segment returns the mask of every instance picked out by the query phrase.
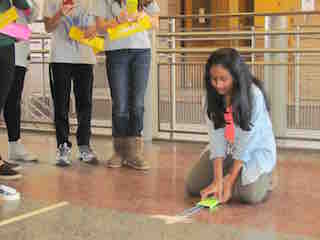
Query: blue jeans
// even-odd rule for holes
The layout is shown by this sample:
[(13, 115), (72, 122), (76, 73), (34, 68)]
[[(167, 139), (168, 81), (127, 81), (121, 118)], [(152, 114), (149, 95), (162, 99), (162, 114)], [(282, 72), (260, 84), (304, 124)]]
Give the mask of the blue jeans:
[(112, 137), (141, 136), (143, 130), (144, 108), (144, 98), (149, 77), (151, 54), (150, 49), (122, 49), (120, 50), (107, 51), (106, 54), (107, 59), (106, 66), (112, 100)]

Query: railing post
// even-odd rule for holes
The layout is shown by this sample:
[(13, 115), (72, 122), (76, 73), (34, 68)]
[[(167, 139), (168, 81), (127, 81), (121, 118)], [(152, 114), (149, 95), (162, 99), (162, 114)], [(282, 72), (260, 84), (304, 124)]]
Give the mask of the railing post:
[[(254, 49), (255, 49), (256, 45), (255, 29), (255, 28), (253, 25), (251, 28), (252, 33), (251, 38), (251, 48)], [(255, 53), (253, 53), (251, 54), (252, 74), (255, 75)]]
[[(176, 55), (174, 52), (171, 57), (170, 68), (170, 99), (171, 113), (170, 130), (171, 128), (170, 139), (174, 139), (174, 132), (176, 129)], [(172, 18), (170, 24), (170, 32), (173, 33), (176, 31), (175, 26), (176, 25), (175, 18)], [(176, 47), (176, 39), (173, 35), (171, 38), (170, 48), (175, 49)]]
[[(296, 53), (295, 56), (295, 109), (295, 124), (298, 125), (300, 121), (300, 64), (300, 53)], [(296, 48), (299, 49), (300, 47), (300, 34), (297, 34), (296, 37)], [(300, 32), (300, 26), (297, 26), (297, 32)]]
[(42, 84), (42, 95), (45, 99), (46, 95), (46, 89), (45, 72), (45, 40), (43, 37), (41, 40), (41, 48), (42, 52), (41, 54), (42, 58), (41, 56), (42, 62), (41, 66), (42, 68), (41, 76)]
[(152, 141), (152, 139), (158, 136), (158, 130), (159, 132), (158, 125), (158, 100), (159, 102), (158, 95), (158, 76), (157, 53), (157, 47), (156, 30), (152, 30), (151, 35), (151, 41), (152, 45), (151, 50), (151, 64), (149, 77), (149, 81), (146, 92), (145, 99), (145, 105), (144, 128), (143, 135), (145, 141)]
[[(265, 57), (265, 61), (273, 61), (279, 63), (279, 65), (273, 65), (272, 68), (268, 68), (265, 77), (268, 77), (267, 82), (271, 105), (272, 115), (271, 113), (275, 135), (278, 137), (282, 137), (286, 135), (287, 129), (287, 121), (288, 91), (287, 87), (288, 81), (288, 53), (275, 53)], [(266, 30), (280, 30), (287, 29), (287, 17), (283, 16), (273, 16), (271, 17), (266, 17)], [(288, 36), (284, 35), (280, 35), (278, 36), (269, 36), (265, 44), (270, 48), (281, 49), (288, 49)]]
[[(264, 86), (266, 90), (269, 100), (270, 98), (270, 103), (272, 103), (271, 95), (271, 91), (272, 87), (271, 88), (272, 80), (272, 69), (269, 63), (271, 62), (271, 53), (264, 53), (264, 63), (265, 61), (264, 68)], [(264, 46), (267, 50), (268, 49), (272, 48), (271, 43), (271, 36), (266, 34), (264, 37)], [(271, 30), (271, 16), (266, 16), (265, 19), (265, 30), (266, 32)]]

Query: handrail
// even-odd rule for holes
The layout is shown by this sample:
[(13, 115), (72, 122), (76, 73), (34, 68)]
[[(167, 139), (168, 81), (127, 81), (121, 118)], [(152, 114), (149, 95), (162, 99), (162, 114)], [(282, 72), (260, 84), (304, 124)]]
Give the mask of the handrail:
[(51, 34), (45, 33), (32, 33), (31, 39), (51, 39)]
[(174, 37), (181, 36), (179, 37), (184, 36), (184, 37), (191, 36), (195, 37), (196, 36), (250, 36), (254, 35), (255, 36), (276, 35), (309, 35), (320, 34), (320, 31), (316, 31), (312, 30), (302, 31), (293, 30), (283, 31), (273, 30), (271, 31), (240, 31), (234, 32), (226, 31), (212, 32), (214, 31), (208, 32), (185, 32), (165, 33), (157, 33), (157, 37), (171, 37), (176, 36)]
[[(208, 18), (215, 17), (219, 18), (228, 17), (248, 17), (252, 16), (253, 17), (274, 16), (291, 16), (312, 15), (319, 15), (320, 11), (284, 11), (282, 12), (244, 12), (226, 13), (208, 14), (200, 15), (196, 14), (186, 15), (178, 15), (168, 16), (164, 15), (160, 16), (160, 19), (169, 19), (174, 18), (178, 19), (191, 18), (200, 18), (198, 17), (204, 18)], [(35, 23), (44, 23), (43, 19), (40, 19), (35, 21)]]
[(297, 26), (305, 28), (320, 28), (320, 25), (316, 24), (295, 24), (291, 26), (296, 27), (297, 27)]
[(290, 16), (311, 15), (319, 15), (320, 11), (286, 11), (282, 12), (244, 12), (238, 13), (240, 12), (234, 13), (226, 13), (208, 14), (200, 15), (196, 14), (186, 15), (163, 16), (160, 16), (160, 19), (168, 19), (173, 18), (177, 19), (194, 18), (200, 18), (198, 17), (205, 18), (210, 18), (215, 17), (219, 18), (232, 17), (247, 17), (251, 16), (254, 17), (275, 16)]
[[(237, 51), (241, 53), (320, 53), (320, 48), (294, 48), (280, 49), (272, 48), (274, 49), (260, 48), (237, 48)], [(158, 48), (157, 51), (159, 53), (211, 53), (219, 49), (220, 48), (178, 48), (174, 49), (168, 48)]]
[[(215, 31), (223, 30), (226, 31), (237, 31), (241, 29), (244, 30), (251, 29), (251, 26), (240, 26), (240, 28), (238, 27), (225, 27), (227, 26), (215, 27), (210, 26), (208, 27), (183, 27), (179, 26), (178, 30), (182, 30), (181, 32), (186, 29), (190, 31), (208, 31), (206, 30)], [(167, 32), (167, 29), (162, 30), (161, 28), (159, 32)]]
[[(248, 61), (249, 62), (246, 62), (247, 65), (256, 66), (298, 66), (296, 65), (303, 66), (319, 66), (319, 63), (315, 62), (306, 62), (308, 61), (296, 63), (292, 62), (280, 62), (276, 61), (272, 62), (266, 62), (262, 61), (256, 62), (253, 63)], [(173, 64), (175, 65), (187, 65), (202, 64), (202, 65), (206, 63), (206, 61), (198, 61), (188, 62), (182, 61), (180, 62), (178, 61)], [(172, 65), (172, 63), (165, 61), (161, 61), (157, 64), (162, 65)]]
[[(174, 40), (179, 41), (186, 41), (184, 42), (191, 41), (217, 41), (234, 40), (251, 40), (251, 38), (249, 37), (226, 37), (222, 38), (177, 38)], [(168, 42), (171, 42), (171, 40), (168, 40)]]
[(51, 52), (48, 50), (31, 50), (31, 53), (40, 54), (47, 54)]

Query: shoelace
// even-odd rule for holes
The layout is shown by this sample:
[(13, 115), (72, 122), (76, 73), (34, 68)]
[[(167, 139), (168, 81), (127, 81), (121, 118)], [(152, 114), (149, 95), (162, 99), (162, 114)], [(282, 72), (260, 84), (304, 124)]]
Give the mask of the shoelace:
[(69, 152), (69, 148), (65, 145), (61, 146), (60, 146), (58, 150), (58, 152), (59, 156), (63, 156), (67, 154)]
[(82, 154), (84, 158), (89, 158), (90, 156), (90, 158), (94, 157), (94, 156), (93, 152), (90, 148), (86, 150), (81, 152), (81, 154)]

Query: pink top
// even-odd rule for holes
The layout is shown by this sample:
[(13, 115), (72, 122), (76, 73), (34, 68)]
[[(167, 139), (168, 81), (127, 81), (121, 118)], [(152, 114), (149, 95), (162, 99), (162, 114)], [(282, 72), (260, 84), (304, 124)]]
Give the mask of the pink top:
[(26, 16), (30, 16), (32, 12), (31, 8), (29, 8), (23, 11)]

